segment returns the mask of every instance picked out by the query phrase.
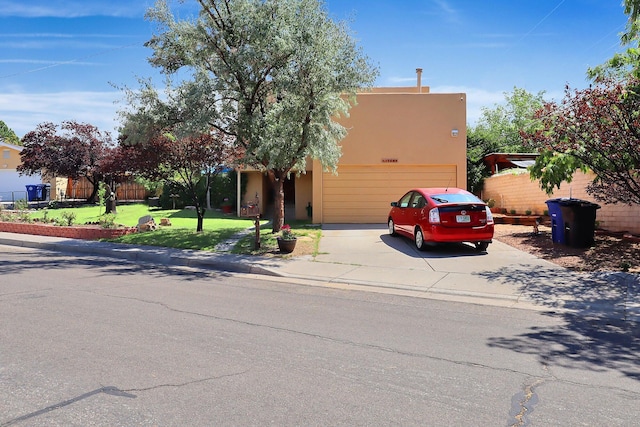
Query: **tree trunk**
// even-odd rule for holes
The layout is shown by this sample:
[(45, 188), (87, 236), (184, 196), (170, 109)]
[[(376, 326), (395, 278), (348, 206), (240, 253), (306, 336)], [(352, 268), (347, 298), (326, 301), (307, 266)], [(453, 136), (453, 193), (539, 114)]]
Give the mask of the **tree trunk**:
[(201, 233), (199, 232), (203, 232), (203, 222), (205, 211), (205, 209), (200, 207), (201, 206), (196, 206), (197, 220), (197, 225), (196, 232)]
[(210, 185), (211, 185), (210, 178), (210, 174), (207, 173), (206, 176), (206, 209), (211, 209), (211, 203), (210, 190), (211, 192)]
[(285, 215), (284, 208), (284, 179), (288, 173), (281, 171), (269, 171), (268, 175), (274, 192), (274, 210), (272, 232), (274, 233), (279, 232), (284, 224), (284, 219)]
[(99, 188), (99, 181), (97, 180), (92, 180), (88, 178), (87, 178), (90, 183), (92, 184), (93, 188), (92, 187), (92, 192), (88, 198), (87, 199), (87, 203), (92, 203), (96, 202)]

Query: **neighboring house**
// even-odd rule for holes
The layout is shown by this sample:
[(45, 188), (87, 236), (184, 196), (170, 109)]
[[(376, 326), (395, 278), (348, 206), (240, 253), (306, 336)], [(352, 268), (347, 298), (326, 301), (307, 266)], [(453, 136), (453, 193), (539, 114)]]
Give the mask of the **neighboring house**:
[(493, 153), (483, 157), (483, 161), (493, 175), (507, 169), (515, 169), (519, 168), (524, 169), (534, 165), (536, 159), (539, 155), (535, 153)]
[(42, 183), (42, 178), (39, 174), (31, 176), (21, 175), (16, 170), (17, 166), (21, 164), (20, 154), (23, 147), (7, 143), (0, 139), (0, 201), (12, 201), (26, 198), (26, 185), (37, 184)]
[[(350, 111), (350, 117), (339, 120), (348, 130), (347, 136), (341, 143), (343, 156), (339, 160), (337, 175), (323, 171), (319, 161), (308, 162), (305, 173), (297, 177), (292, 173), (291, 178), (285, 182), (285, 214), (287, 218), (306, 219), (311, 210), (313, 223), (373, 223), (386, 224), (391, 201), (396, 201), (408, 190), (415, 187), (466, 187), (466, 97), (465, 93), (434, 94), (421, 85), (421, 70), (417, 69), (417, 85), (412, 87), (375, 88), (370, 92), (357, 94), (357, 104)], [(258, 200), (261, 212), (268, 216), (272, 214), (273, 201), (268, 178), (258, 171), (242, 171), (248, 178), (245, 194), (238, 197), (242, 205)]]

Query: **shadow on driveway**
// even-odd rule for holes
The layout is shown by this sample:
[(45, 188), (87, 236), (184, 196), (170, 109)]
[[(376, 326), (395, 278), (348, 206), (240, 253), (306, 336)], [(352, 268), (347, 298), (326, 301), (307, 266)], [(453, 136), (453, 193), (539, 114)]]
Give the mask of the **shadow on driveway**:
[(458, 243), (445, 243), (432, 246), (428, 246), (424, 251), (419, 251), (415, 246), (412, 240), (402, 236), (392, 236), (387, 233), (379, 235), (381, 241), (391, 248), (406, 255), (418, 258), (440, 258), (469, 257), (486, 256), (488, 252), (479, 252), (472, 246), (468, 244)]

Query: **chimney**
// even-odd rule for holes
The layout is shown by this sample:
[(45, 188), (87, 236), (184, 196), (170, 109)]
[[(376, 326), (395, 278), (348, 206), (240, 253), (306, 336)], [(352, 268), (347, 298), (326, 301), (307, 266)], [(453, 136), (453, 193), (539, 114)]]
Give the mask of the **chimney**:
[(417, 79), (417, 83), (418, 93), (421, 93), (422, 89), (422, 84), (421, 80), (422, 74), (422, 68), (416, 68)]

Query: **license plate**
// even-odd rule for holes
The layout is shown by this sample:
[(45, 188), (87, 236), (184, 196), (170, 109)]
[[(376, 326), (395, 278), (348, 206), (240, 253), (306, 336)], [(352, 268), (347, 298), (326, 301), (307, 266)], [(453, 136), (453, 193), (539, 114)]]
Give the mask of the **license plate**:
[(456, 215), (456, 222), (461, 223), (470, 223), (471, 221), (470, 215)]

